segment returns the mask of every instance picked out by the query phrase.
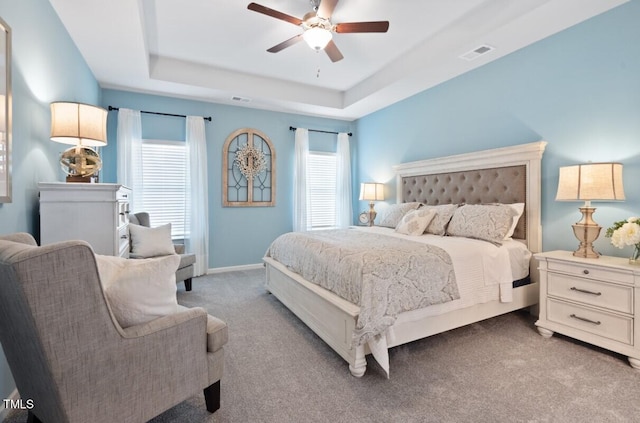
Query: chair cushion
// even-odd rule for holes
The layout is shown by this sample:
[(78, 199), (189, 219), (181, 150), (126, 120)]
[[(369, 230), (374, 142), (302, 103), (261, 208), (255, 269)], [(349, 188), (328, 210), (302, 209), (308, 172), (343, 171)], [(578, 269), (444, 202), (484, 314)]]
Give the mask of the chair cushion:
[(110, 256), (95, 255), (100, 277), (107, 300), (116, 319), (123, 328), (148, 322), (159, 317), (177, 312), (176, 281), (175, 274), (179, 261), (179, 256), (174, 254), (156, 258), (133, 260)]
[[(228, 327), (225, 322), (208, 314), (207, 329), (207, 352), (215, 352), (222, 348), (228, 341)], [(178, 311), (187, 309), (188, 308), (178, 304)]]

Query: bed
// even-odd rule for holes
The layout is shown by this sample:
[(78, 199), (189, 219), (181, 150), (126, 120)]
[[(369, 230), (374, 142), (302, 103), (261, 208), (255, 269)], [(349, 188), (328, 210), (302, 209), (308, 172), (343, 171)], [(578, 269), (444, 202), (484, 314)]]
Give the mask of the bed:
[[(485, 273), (474, 271), (483, 266), (460, 266), (466, 260), (462, 252), (469, 244), (486, 245), (484, 240), (463, 240), (458, 237), (431, 236), (436, 246), (425, 246), (420, 248), (434, 249), (442, 248), (450, 254), (450, 261), (455, 273), (459, 295), (438, 303), (398, 313), (384, 328), (382, 332), (361, 342), (353, 341), (362, 329), (362, 320), (371, 312), (347, 300), (348, 296), (340, 296), (294, 272), (295, 266), (281, 263), (268, 252), (264, 259), (266, 270), (266, 289), (295, 314), (347, 362), (352, 376), (361, 377), (366, 371), (366, 355), (371, 353), (389, 377), (388, 349), (406, 343), (485, 319), (538, 304), (538, 275), (535, 266), (531, 265), (531, 254), (541, 251), (540, 203), (541, 161), (547, 142), (540, 141), (521, 145), (395, 165), (397, 203), (419, 203), (429, 206), (448, 204), (501, 204), (524, 203), (523, 211), (513, 231), (512, 239), (490, 247), (508, 269), (493, 273), (486, 271), (493, 265), (484, 265)], [(393, 229), (381, 227), (348, 229), (352, 233), (367, 232), (362, 240), (399, 237)], [(483, 274), (476, 277), (482, 282), (471, 282), (474, 272)], [(349, 234), (327, 234), (326, 237), (343, 237)], [(513, 266), (525, 256), (528, 263)], [(412, 239), (423, 241), (428, 236), (419, 236)], [(507, 271), (511, 280), (504, 280)]]

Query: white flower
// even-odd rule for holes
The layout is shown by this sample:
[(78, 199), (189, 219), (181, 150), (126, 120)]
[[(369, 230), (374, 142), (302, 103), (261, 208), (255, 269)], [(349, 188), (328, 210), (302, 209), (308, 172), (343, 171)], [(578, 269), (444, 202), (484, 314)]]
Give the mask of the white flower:
[(615, 230), (611, 236), (611, 244), (615, 246), (616, 247), (621, 249), (625, 247), (625, 243), (622, 243), (621, 236), (621, 231), (619, 230)]
[(627, 222), (632, 223), (637, 222), (640, 218), (638, 217), (631, 217), (627, 219)]
[(618, 248), (622, 248), (629, 245), (634, 245), (640, 243), (640, 225), (637, 224), (629, 221), (621, 226), (621, 227), (614, 231), (611, 237), (611, 243)]

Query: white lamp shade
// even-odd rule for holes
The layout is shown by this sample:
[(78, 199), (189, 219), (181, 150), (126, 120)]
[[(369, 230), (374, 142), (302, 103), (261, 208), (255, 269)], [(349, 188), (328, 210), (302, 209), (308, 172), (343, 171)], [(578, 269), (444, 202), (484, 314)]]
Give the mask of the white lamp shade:
[(559, 180), (556, 200), (563, 201), (587, 201), (598, 200), (602, 201), (621, 200), (625, 199), (622, 174), (623, 165), (619, 163), (590, 163), (564, 167), (559, 168)]
[(367, 201), (384, 201), (384, 184), (378, 183), (374, 183), (370, 182), (368, 183), (361, 183), (360, 195), (359, 199)]
[(305, 41), (312, 49), (319, 50), (324, 49), (328, 43), (332, 39), (332, 35), (330, 31), (326, 29), (318, 27), (313, 27), (308, 29), (303, 33), (303, 37)]
[(53, 102), (51, 105), (51, 140), (65, 144), (89, 146), (103, 146), (107, 144), (107, 134), (106, 125), (108, 112), (103, 108), (87, 104), (66, 102)]

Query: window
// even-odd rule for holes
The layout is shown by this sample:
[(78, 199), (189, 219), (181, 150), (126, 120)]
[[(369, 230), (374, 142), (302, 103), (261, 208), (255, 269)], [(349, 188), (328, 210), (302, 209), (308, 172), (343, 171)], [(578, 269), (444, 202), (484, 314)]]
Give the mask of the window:
[(307, 221), (311, 229), (327, 229), (336, 227), (336, 187), (337, 165), (337, 157), (335, 153), (317, 152), (310, 151), (307, 158), (307, 193), (309, 205), (307, 212)]
[(136, 210), (149, 212), (152, 227), (172, 223), (172, 238), (177, 239), (185, 238), (186, 203), (187, 199), (186, 184), (187, 173), (186, 156), (187, 151), (185, 142), (179, 141), (143, 140), (142, 145), (142, 210)]

